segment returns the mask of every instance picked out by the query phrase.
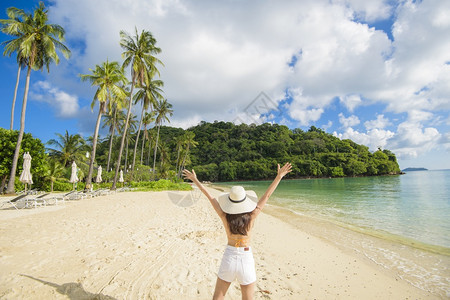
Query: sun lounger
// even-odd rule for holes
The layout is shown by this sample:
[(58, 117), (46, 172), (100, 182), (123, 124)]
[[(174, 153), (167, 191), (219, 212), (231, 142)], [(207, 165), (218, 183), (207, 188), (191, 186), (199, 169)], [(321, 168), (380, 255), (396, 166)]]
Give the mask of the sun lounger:
[(2, 207), (7, 204), (8, 204), (12, 205), (16, 210), (21, 209), (26, 207), (26, 199), (27, 195), (26, 194), (22, 194), (12, 199), (10, 199), (2, 203), (2, 204), (0, 207)]
[(76, 192), (71, 193), (65, 197), (65, 200), (78, 200), (82, 199), (87, 198), (87, 194), (84, 194), (86, 193), (76, 191)]
[(28, 198), (25, 200), (27, 209), (28, 208), (30, 208), (34, 206), (34, 208), (37, 208), (37, 206), (45, 206), (48, 204), (45, 198), (44, 200), (44, 197), (48, 195), (49, 195), (49, 193), (45, 193), (33, 198)]
[(33, 189), (28, 191), (27, 190), (27, 195), (35, 195), (39, 192), (38, 191), (37, 189)]
[(69, 200), (69, 197), (73, 194), (78, 192), (74, 191), (71, 191), (67, 193), (62, 195), (55, 196), (51, 198), (49, 198), (53, 200), (54, 204), (58, 205), (59, 202), (61, 202), (65, 203), (66, 200)]

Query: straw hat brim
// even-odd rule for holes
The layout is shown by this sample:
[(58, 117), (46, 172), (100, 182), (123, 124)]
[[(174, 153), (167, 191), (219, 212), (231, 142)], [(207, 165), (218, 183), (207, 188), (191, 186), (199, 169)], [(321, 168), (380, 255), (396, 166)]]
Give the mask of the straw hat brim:
[(230, 193), (223, 193), (218, 197), (218, 201), (222, 211), (228, 214), (238, 214), (250, 212), (256, 208), (258, 200), (257, 196), (255, 192), (251, 190), (246, 190), (246, 197), (244, 201), (237, 203), (232, 202), (229, 198)]

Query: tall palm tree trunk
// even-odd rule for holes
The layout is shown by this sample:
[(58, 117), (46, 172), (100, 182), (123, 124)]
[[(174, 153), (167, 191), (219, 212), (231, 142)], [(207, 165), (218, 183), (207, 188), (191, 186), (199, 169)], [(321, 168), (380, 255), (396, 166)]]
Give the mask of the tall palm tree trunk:
[(190, 145), (188, 144), (185, 155), (184, 156), (182, 164), (181, 163), (179, 174), (181, 178), (181, 175), (183, 169), (184, 169), (186, 161), (187, 155), (188, 157), (190, 147), (189, 147)]
[(157, 135), (156, 140), (154, 152), (154, 157), (153, 170), (153, 174), (155, 174), (156, 160), (157, 149), (159, 137), (160, 127), (160, 125), (158, 125)]
[(10, 130), (13, 130), (14, 117), (15, 105), (17, 93), (18, 88), (19, 84), (21, 68), (20, 63), (19, 65), (17, 75), (16, 83), (14, 92), (13, 103), (12, 101), (11, 117)]
[(144, 114), (144, 104), (143, 104), (141, 116), (139, 126), (135, 143), (134, 151), (133, 156), (132, 168), (132, 172), (134, 172), (135, 166), (135, 162), (136, 158), (137, 148), (139, 140), (140, 133), (143, 120)]
[(20, 127), (18, 139), (15, 150), (8, 184), (6, 191), (7, 194), (11, 194), (15, 192), (15, 177), (17, 166), (20, 150), (24, 132), (25, 124), (25, 119), (27, 102), (29, 87), (31, 71), (31, 66), (29, 65), (28, 67), (24, 95), (22, 107)]
[(125, 124), (124, 132), (122, 136), (120, 149), (119, 150), (119, 154), (116, 167), (115, 174), (113, 182), (111, 189), (114, 190), (116, 189), (116, 184), (117, 182), (121, 159), (122, 154), (126, 135), (128, 127), (128, 123), (130, 118), (132, 105), (132, 100), (133, 90), (135, 82), (135, 80), (134, 76), (133, 76), (130, 94), (130, 99), (128, 109), (127, 116)]
[(143, 159), (144, 147), (146, 139), (145, 138), (145, 134), (144, 137), (142, 140), (141, 155), (140, 160), (140, 164), (143, 165)]
[(93, 144), (90, 161), (88, 175), (86, 181), (86, 188), (90, 190), (92, 180), (93, 170), (96, 152), (96, 148), (98, 136), (98, 133), (100, 125), (101, 118), (102, 116), (103, 106), (100, 102), (99, 114), (97, 119), (96, 126), (93, 139)]
[(176, 169), (177, 175), (178, 177), (178, 168), (180, 155), (181, 149), (181, 147), (178, 147), (177, 153), (176, 166), (175, 171)]
[(107, 164), (107, 171), (109, 170), (110, 164), (111, 155), (113, 142), (115, 131), (116, 114), (117, 110), (115, 109), (114, 108), (113, 124), (111, 132), (110, 142), (109, 144), (109, 148)]
[(147, 165), (150, 166), (150, 162), (151, 150), (151, 146), (152, 140), (150, 137), (149, 141), (148, 154), (147, 161)]
[(128, 132), (126, 139), (126, 145), (125, 154), (125, 158), (124, 162), (125, 170), (128, 170), (128, 158), (129, 142), (130, 136)]

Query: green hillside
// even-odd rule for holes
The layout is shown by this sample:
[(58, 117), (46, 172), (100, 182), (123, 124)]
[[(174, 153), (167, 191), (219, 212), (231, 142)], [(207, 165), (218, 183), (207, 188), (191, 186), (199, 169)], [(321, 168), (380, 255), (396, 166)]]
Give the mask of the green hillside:
[(286, 126), (274, 124), (250, 125), (243, 124), (237, 125), (230, 122), (217, 122), (211, 123), (203, 122), (188, 130), (195, 133), (195, 141), (199, 144), (191, 150), (191, 164), (186, 166), (195, 168), (198, 176), (201, 180), (218, 181), (247, 180), (256, 180), (273, 178), (276, 174), (276, 164), (290, 161), (293, 165), (293, 172), (288, 175), (292, 178), (313, 177), (367, 176), (374, 175), (399, 174), (400, 170), (395, 155), (389, 150), (381, 150), (371, 153), (366, 146), (357, 144), (350, 140), (342, 140), (313, 126), (306, 132), (300, 129), (291, 130)]

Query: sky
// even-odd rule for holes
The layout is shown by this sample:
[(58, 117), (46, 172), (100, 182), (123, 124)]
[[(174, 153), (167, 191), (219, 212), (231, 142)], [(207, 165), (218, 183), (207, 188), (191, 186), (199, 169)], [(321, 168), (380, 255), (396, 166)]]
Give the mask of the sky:
[[(374, 151), (378, 148), (391, 150), (396, 154), (401, 169), (409, 167), (424, 167), (430, 169), (449, 169), (450, 162), (450, 1), (436, 0), (295, 0), (291, 1), (243, 0), (208, 1), (202, 0), (53, 0), (44, 2), (49, 9), (49, 22), (60, 25), (66, 30), (65, 43), (73, 53), (68, 61), (60, 54), (60, 64), (50, 66), (50, 72), (32, 71), (26, 116), (25, 130), (45, 142), (68, 130), (69, 134), (93, 135), (98, 107), (90, 108), (95, 91), (88, 82), (81, 82), (79, 74), (89, 74), (91, 69), (107, 60), (122, 63), (119, 32), (123, 30), (131, 34), (144, 29), (152, 33), (162, 51), (157, 57), (165, 64), (159, 67), (165, 98), (173, 105), (174, 113), (166, 125), (188, 128), (201, 122), (228, 121), (236, 123), (256, 123), (271, 122), (305, 130), (314, 125), (342, 139), (350, 139)], [(9, 128), (12, 101), (18, 68), (15, 57), (0, 56), (0, 127)], [(14, 6), (30, 12), (39, 4), (34, 0), (12, 0), (0, 2), (0, 19), (6, 18), (6, 8)], [(26, 72), (22, 70), (14, 119), (14, 129), (19, 129)], [(0, 41), (9, 40), (8, 36), (0, 33)], [(106, 137), (107, 132), (103, 129), (101, 136)], [(132, 112), (139, 113), (140, 107)]]

